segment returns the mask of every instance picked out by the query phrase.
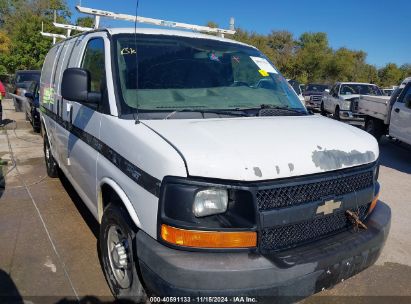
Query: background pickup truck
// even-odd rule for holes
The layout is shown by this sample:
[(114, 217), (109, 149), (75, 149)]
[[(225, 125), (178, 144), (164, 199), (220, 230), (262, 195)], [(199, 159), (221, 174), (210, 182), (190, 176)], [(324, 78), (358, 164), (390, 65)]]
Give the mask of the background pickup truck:
[(362, 119), (363, 115), (358, 112), (358, 98), (362, 95), (382, 96), (383, 95), (380, 89), (376, 85), (368, 83), (344, 82), (337, 82), (332, 88), (329, 93), (325, 92), (322, 98), (320, 107), (322, 115), (327, 115), (327, 113), (331, 113), (336, 120), (351, 120)]
[(387, 96), (365, 96), (361, 95), (358, 101), (358, 112), (365, 115), (365, 130), (376, 137), (378, 141), (382, 135), (388, 135), (408, 144), (411, 144), (411, 76), (402, 82), (399, 88), (395, 90), (391, 97)]

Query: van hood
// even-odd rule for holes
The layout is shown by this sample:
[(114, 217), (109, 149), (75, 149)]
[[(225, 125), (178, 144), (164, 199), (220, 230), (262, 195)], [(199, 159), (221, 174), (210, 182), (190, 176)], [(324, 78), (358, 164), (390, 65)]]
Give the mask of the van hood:
[(193, 176), (242, 181), (252, 181), (276, 179), (317, 173), (351, 167), (373, 162), (378, 159), (379, 153), (378, 143), (371, 135), (359, 129), (328, 118), (311, 116), (281, 117), (263, 117), (204, 119), (198, 120), (146, 120), (142, 122), (165, 139), (179, 151), (185, 160), (189, 176)]

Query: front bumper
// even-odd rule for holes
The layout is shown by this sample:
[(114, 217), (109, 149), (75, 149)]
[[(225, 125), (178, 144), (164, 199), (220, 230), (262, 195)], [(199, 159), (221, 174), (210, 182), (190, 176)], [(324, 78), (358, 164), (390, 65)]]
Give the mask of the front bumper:
[(355, 113), (351, 111), (344, 110), (340, 110), (340, 119), (343, 120), (363, 120), (365, 116), (365, 115), (357, 113)]
[(287, 302), (306, 297), (323, 289), (331, 287), (337, 283), (352, 276), (373, 264), (379, 256), (386, 240), (390, 228), (391, 216), (390, 208), (386, 204), (379, 202), (373, 212), (365, 222), (369, 229), (356, 232), (348, 231), (296, 248), (269, 255), (246, 252), (192, 252), (172, 249), (162, 245), (141, 231), (137, 234), (136, 241), (138, 257), (143, 280), (147, 288), (157, 296), (250, 296), (262, 299), (283, 298)]
[(321, 100), (320, 102), (310, 101), (306, 101), (305, 104), (307, 108), (314, 109), (320, 109), (321, 105)]

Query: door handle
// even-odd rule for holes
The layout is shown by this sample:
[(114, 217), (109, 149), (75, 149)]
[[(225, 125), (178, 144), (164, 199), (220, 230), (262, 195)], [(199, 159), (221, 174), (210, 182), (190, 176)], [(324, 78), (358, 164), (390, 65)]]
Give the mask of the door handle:
[(399, 108), (395, 108), (394, 112), (395, 111), (397, 113), (401, 112), (400, 111), (400, 109)]

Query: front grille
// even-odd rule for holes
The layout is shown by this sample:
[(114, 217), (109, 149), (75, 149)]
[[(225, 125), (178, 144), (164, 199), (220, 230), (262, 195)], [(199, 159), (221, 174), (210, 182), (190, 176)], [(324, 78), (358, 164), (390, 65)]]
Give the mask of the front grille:
[(329, 196), (337, 196), (346, 194), (361, 190), (373, 186), (373, 171), (370, 170), (343, 176), (311, 182), (307, 181), (303, 183), (294, 185), (282, 185), (267, 189), (263, 189), (256, 192), (257, 204), (260, 211), (265, 211), (277, 208), (289, 207), (311, 202), (317, 201)]
[(311, 97), (311, 101), (318, 102), (320, 102), (322, 98), (322, 96), (320, 95), (312, 95)]
[[(345, 214), (345, 211), (339, 211), (332, 214), (294, 224), (282, 226), (278, 226), (265, 229), (261, 231), (260, 249), (263, 251), (275, 251), (292, 247), (311, 241), (317, 240), (323, 237), (348, 229), (353, 226), (352, 224)], [(358, 209), (360, 219), (364, 219), (370, 204), (366, 204), (359, 207)], [(357, 210), (351, 210), (356, 212)]]
[(356, 98), (352, 100), (351, 103), (351, 110), (353, 113), (357, 113), (358, 111), (359, 104), (359, 100), (360, 99)]

